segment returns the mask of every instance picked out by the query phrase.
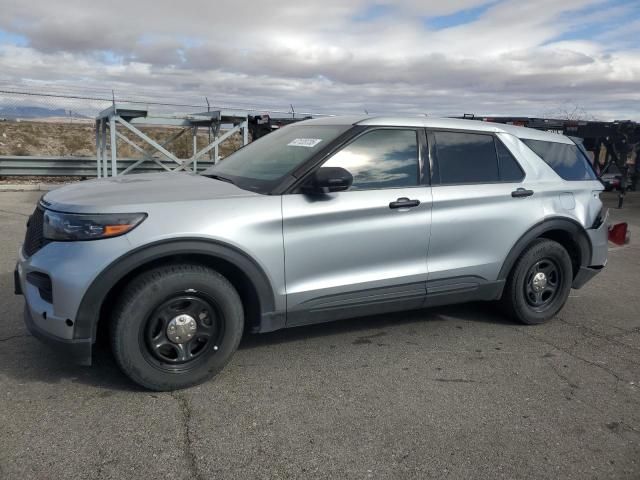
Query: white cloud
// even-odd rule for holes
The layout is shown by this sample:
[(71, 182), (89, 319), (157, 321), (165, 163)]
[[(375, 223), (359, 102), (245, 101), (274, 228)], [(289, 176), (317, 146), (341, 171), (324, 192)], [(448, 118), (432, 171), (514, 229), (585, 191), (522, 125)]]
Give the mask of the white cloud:
[[(377, 2), (362, 0), (335, 0), (292, 2), (248, 2), (195, 0), (187, 3), (151, 0), (98, 2), (70, 0), (63, 3), (40, 0), (25, 2), (3, 2), (0, 30), (26, 37), (28, 46), (0, 45), (0, 79), (14, 84), (30, 80), (116, 90), (123, 93), (144, 93), (168, 98), (201, 99), (205, 95), (220, 103), (239, 103), (286, 109), (291, 102), (297, 109), (330, 112), (403, 112), (442, 114), (480, 113), (540, 115), (554, 105), (571, 102), (600, 117), (639, 117), (640, 53), (626, 37), (609, 32), (594, 33), (592, 39), (566, 35), (589, 25), (615, 20), (615, 29), (636, 33), (639, 10), (630, 5), (614, 6), (603, 0), (488, 1), (484, 0), (408, 0)], [(477, 19), (448, 28), (436, 29), (425, 26), (424, 18), (458, 14), (461, 10), (480, 7), (482, 13)]]

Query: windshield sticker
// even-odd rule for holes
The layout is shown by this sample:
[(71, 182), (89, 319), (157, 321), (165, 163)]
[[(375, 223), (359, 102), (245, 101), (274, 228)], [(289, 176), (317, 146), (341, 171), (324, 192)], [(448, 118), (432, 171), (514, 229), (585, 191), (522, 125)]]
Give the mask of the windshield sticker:
[(322, 140), (323, 139), (305, 138), (297, 138), (287, 144), (289, 145), (287, 146), (294, 146), (301, 147), (312, 148), (319, 144)]

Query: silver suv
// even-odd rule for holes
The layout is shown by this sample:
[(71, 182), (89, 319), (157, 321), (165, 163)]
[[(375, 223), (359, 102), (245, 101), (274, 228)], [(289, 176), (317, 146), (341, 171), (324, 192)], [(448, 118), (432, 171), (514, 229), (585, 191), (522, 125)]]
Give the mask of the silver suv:
[(26, 298), (25, 322), (34, 335), (70, 349), (82, 364), (91, 364), (91, 350), (99, 331), (108, 334), (118, 366), (135, 382), (154, 391), (184, 388), (214, 376), (231, 359), (244, 331), (260, 332), (345, 318), (469, 301), (500, 301), (509, 317), (531, 325), (549, 320), (563, 307), (571, 288), (579, 288), (607, 264), (607, 218), (598, 195), (603, 189), (581, 148), (566, 136), (506, 125), (448, 119), (365, 117), (336, 117), (295, 123), (255, 141), (200, 175), (173, 173), (129, 175), (74, 184), (46, 193), (31, 216), (15, 274), (16, 290)]

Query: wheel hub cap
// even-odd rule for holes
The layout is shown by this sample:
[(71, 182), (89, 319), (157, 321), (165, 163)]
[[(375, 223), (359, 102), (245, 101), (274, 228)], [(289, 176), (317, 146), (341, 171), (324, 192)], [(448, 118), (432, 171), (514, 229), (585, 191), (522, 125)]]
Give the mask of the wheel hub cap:
[(544, 272), (539, 272), (537, 273), (536, 273), (533, 279), (532, 284), (534, 291), (538, 292), (544, 290), (546, 287), (548, 282), (547, 277)]
[(197, 325), (196, 320), (191, 316), (184, 313), (173, 318), (168, 324), (166, 334), (170, 341), (177, 344), (182, 344), (191, 340), (197, 331)]

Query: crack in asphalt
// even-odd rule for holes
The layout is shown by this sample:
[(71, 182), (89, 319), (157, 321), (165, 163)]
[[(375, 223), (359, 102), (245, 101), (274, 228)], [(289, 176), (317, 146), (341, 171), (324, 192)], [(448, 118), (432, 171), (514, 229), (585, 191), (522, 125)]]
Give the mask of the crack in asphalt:
[(0, 209), (0, 212), (26, 217), (29, 217), (29, 214), (25, 214), (20, 212), (16, 212), (2, 209)]
[(628, 330), (620, 329), (623, 330), (622, 332), (614, 335), (611, 335), (612, 338), (616, 338), (622, 336), (624, 336), (635, 333), (640, 333), (640, 327), (635, 327), (634, 329)]
[(32, 337), (32, 335), (28, 334), (17, 334), (19, 335), (15, 335), (3, 338), (0, 338), (0, 342), (4, 342), (12, 340), (18, 338)]
[(475, 380), (458, 378), (434, 378), (432, 379), (428, 379), (430, 380), (438, 382), (453, 383), (487, 383)]
[(184, 454), (190, 473), (190, 478), (199, 480), (203, 480), (205, 478), (199, 472), (197, 464), (197, 459), (193, 451), (193, 447), (191, 439), (190, 424), (192, 414), (190, 405), (188, 399), (182, 394), (171, 392), (171, 397), (178, 401), (182, 413), (183, 441)]
[(622, 347), (637, 351), (638, 349), (619, 341), (616, 337), (627, 335), (630, 333), (634, 333), (640, 329), (634, 329), (630, 331), (623, 331), (619, 333), (611, 335), (603, 334), (589, 327), (582, 325), (569, 322), (561, 318), (556, 318), (559, 322), (564, 324), (575, 328), (582, 331), (582, 335), (586, 336), (585, 332), (586, 332), (593, 337), (601, 339)]
[[(624, 380), (619, 375), (608, 368), (579, 356), (570, 351), (560, 347), (548, 341), (530, 334), (525, 331), (521, 329), (518, 329), (522, 334), (534, 340), (552, 347), (570, 356), (587, 364), (595, 367), (600, 369), (616, 379), (617, 382)], [(616, 386), (617, 389), (617, 383)]]
[(568, 377), (561, 372), (556, 366), (551, 363), (549, 363), (549, 365), (555, 374), (569, 386), (573, 392), (574, 389), (579, 389), (579, 386), (571, 381)]
[[(601, 369), (616, 379), (614, 393), (617, 393), (619, 384), (622, 379), (614, 372), (602, 366), (578, 356), (552, 343), (534, 336), (522, 331), (523, 334), (541, 343), (545, 344), (565, 353), (571, 357)], [(575, 384), (554, 365), (552, 363), (548, 363), (552, 371), (571, 389), (571, 393), (573, 400), (593, 409), (605, 417), (610, 413), (589, 402), (586, 402), (574, 396), (574, 390), (578, 390), (581, 388)], [(620, 421), (618, 422), (612, 422), (612, 424), (618, 425), (635, 434), (640, 435), (640, 430), (639, 430), (627, 422)], [(612, 428), (609, 424), (605, 424), (615, 435), (622, 436), (621, 432), (616, 428)]]

